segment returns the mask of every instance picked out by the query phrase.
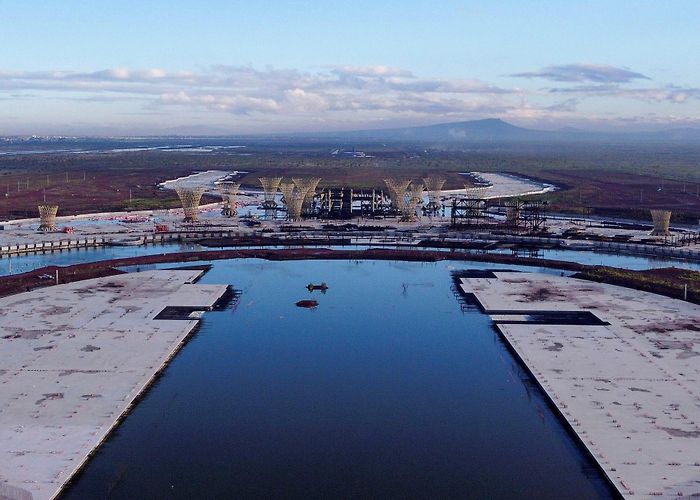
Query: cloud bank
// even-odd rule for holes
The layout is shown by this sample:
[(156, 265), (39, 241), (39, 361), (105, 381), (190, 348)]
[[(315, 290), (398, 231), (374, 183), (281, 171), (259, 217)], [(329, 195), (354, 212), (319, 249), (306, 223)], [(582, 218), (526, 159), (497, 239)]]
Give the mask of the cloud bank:
[[(495, 84), (474, 78), (450, 79), (420, 77), (405, 69), (386, 66), (332, 66), (313, 71), (268, 67), (215, 65), (194, 71), (169, 71), (157, 68), (110, 68), (87, 72), (63, 71), (0, 71), (0, 100), (28, 102), (74, 103), (83, 120), (90, 122), (91, 105), (101, 113), (100, 120), (108, 121), (117, 108), (121, 115), (139, 116), (141, 120), (162, 121), (165, 115), (174, 126), (192, 123), (236, 124), (237, 131), (246, 131), (245, 123), (257, 131), (297, 128), (316, 130), (327, 125), (340, 128), (386, 123), (394, 125), (491, 117), (495, 116), (523, 123), (565, 124), (587, 118), (612, 120), (610, 100), (636, 102), (649, 108), (643, 111), (659, 116), (664, 111), (650, 108), (654, 106), (678, 106), (700, 101), (700, 89), (675, 85), (657, 85), (647, 75), (624, 68), (604, 65), (576, 63), (546, 67), (540, 70), (509, 75), (517, 79), (541, 79), (554, 83), (541, 89), (517, 85)], [(17, 105), (12, 114), (21, 116), (22, 106)], [(668, 113), (670, 122), (678, 119), (678, 113)], [(606, 103), (596, 112), (595, 103), (600, 101)], [(629, 119), (620, 110), (619, 119)]]

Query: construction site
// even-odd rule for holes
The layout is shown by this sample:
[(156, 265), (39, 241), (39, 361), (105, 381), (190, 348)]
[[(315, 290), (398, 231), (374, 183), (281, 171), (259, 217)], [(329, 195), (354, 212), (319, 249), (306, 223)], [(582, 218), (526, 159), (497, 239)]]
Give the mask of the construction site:
[[(61, 215), (61, 200), (50, 198), (36, 209), (38, 218), (6, 222), (0, 231), (0, 256), (38, 251), (106, 245), (120, 246), (172, 241), (205, 239), (210, 243), (224, 236), (228, 241), (234, 233), (241, 243), (292, 237), (311, 241), (331, 238), (340, 232), (361, 244), (370, 234), (389, 243), (392, 239), (406, 243), (439, 240), (439, 245), (472, 246), (484, 241), (504, 241), (532, 249), (554, 246), (588, 250), (595, 249), (690, 257), (700, 250), (700, 227), (685, 224), (673, 225), (673, 211), (660, 207), (649, 210), (649, 223), (582, 215), (575, 216), (552, 212), (547, 198), (557, 187), (510, 175), (472, 172), (464, 175), (464, 188), (444, 190), (445, 178), (438, 175), (420, 178), (386, 177), (380, 187), (370, 189), (327, 184), (319, 177), (259, 177), (257, 187), (242, 187), (239, 171), (202, 171), (160, 183), (160, 189), (176, 195), (181, 208), (68, 216)], [(353, 232), (347, 232), (348, 223), (357, 229)]]
[[(510, 175), (465, 173), (464, 189), (444, 190), (444, 176), (386, 177), (380, 187), (364, 188), (327, 184), (320, 176), (259, 177), (257, 187), (243, 186), (238, 172), (221, 170), (196, 173), (161, 183), (160, 189), (175, 194), (181, 208), (62, 217), (60, 199), (49, 198), (37, 208), (37, 218), (6, 223), (0, 233), (0, 264), (9, 276), (0, 282), (0, 316), (23, 317), (22, 322), (1, 326), (0, 350), (6, 354), (0, 373), (7, 381), (4, 438), (7, 468), (0, 472), (0, 496), (12, 498), (50, 498), (64, 489), (70, 478), (88, 464), (92, 454), (196, 328), (205, 313), (230, 296), (230, 284), (195, 285), (211, 261), (250, 258), (276, 260), (318, 259), (333, 260), (480, 261), (485, 263), (550, 267), (557, 272), (578, 272), (580, 276), (647, 290), (622, 292), (612, 285), (583, 285), (523, 274), (478, 272), (462, 275), (456, 289), (463, 311), (477, 301), (533, 377), (616, 491), (625, 496), (641, 490), (666, 495), (671, 489), (694, 493), (694, 468), (688, 464), (694, 450), (687, 445), (695, 427), (666, 422), (667, 431), (652, 432), (633, 414), (616, 414), (612, 399), (591, 413), (583, 400), (595, 396), (593, 385), (578, 404), (567, 395), (581, 392), (571, 380), (553, 377), (561, 361), (575, 366), (578, 379), (589, 376), (586, 366), (562, 359), (561, 349), (595, 353), (599, 342), (611, 342), (609, 331), (640, 330), (641, 325), (618, 326), (625, 318), (599, 303), (622, 305), (626, 296), (646, 305), (644, 324), (662, 311), (679, 309), (687, 320), (672, 333), (686, 344), (681, 365), (665, 361), (648, 368), (629, 349), (617, 360), (642, 374), (635, 382), (640, 391), (678, 391), (677, 386), (645, 385), (643, 377), (662, 377), (648, 370), (692, 369), (695, 318), (700, 290), (687, 274), (669, 273), (670, 279), (623, 275), (623, 269), (593, 267), (576, 263), (578, 255), (599, 254), (603, 263), (623, 254), (647, 267), (651, 258), (692, 270), (700, 267), (700, 239), (697, 228), (673, 224), (673, 211), (661, 206), (649, 210), (649, 224), (552, 213), (547, 198), (557, 187)], [(678, 443), (676, 453), (659, 445), (653, 455), (653, 469), (673, 480), (670, 488), (642, 466), (631, 466), (629, 461), (643, 462), (624, 451), (621, 431), (599, 432), (609, 419), (618, 420), (625, 433), (643, 432), (660, 443), (669, 433)], [(320, 280), (303, 286), (315, 298), (295, 297), (296, 309), (319, 310), (336, 284)], [(92, 373), (98, 365), (118, 352), (132, 353), (128, 375), (123, 375), (117, 362), (108, 374), (121, 380), (114, 388)], [(47, 267), (16, 274), (30, 254), (38, 262), (53, 262), (56, 255), (67, 254), (66, 262), (87, 262), (71, 267)], [(582, 328), (597, 339), (593, 346), (563, 342)], [(158, 264), (206, 261), (202, 268), (173, 271)], [(92, 264), (87, 263), (99, 249), (112, 249), (108, 255), (126, 258)], [(646, 411), (662, 420), (667, 400), (655, 401)], [(615, 386), (620, 398), (633, 401), (636, 391)], [(32, 392), (20, 392), (16, 388), (39, 376)], [(555, 346), (543, 355), (537, 349), (548, 342)], [(39, 461), (35, 458), (46, 454), (60, 458)], [(674, 468), (658, 465), (677, 462), (684, 465)], [(64, 427), (69, 418), (81, 425)], [(574, 291), (587, 299), (573, 300)], [(610, 362), (599, 369), (613, 370)], [(405, 293), (413, 285), (402, 283)], [(13, 425), (24, 426), (22, 434)]]

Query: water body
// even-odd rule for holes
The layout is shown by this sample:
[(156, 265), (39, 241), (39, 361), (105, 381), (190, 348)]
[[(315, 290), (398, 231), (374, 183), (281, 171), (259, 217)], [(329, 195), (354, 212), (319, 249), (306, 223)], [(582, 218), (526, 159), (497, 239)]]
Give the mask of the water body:
[[(125, 247), (102, 247), (66, 250), (43, 254), (29, 254), (18, 256), (0, 258), (0, 276), (30, 271), (37, 268), (50, 265), (58, 265), (62, 266), (87, 262), (92, 262), (109, 259), (124, 258), (155, 254), (216, 249), (189, 243), (169, 243), (171, 244)], [(672, 266), (700, 271), (700, 263), (685, 261), (677, 259), (657, 258), (631, 255), (567, 250), (563, 249), (540, 250), (540, 257), (547, 259), (570, 261), (593, 265), (604, 265), (637, 270)], [(336, 249), (364, 249), (369, 247), (359, 246), (330, 246)], [(508, 254), (512, 252), (508, 250), (503, 249), (492, 252)]]
[[(451, 269), (492, 267), (465, 263), (413, 263), (382, 261), (308, 261), (274, 262), (251, 260), (216, 261), (202, 283), (230, 283), (243, 292), (235, 308), (207, 313), (197, 334), (189, 341), (107, 442), (99, 450), (63, 498), (340, 498), (375, 497), (416, 498), (608, 498), (614, 496), (599, 472), (548, 406), (544, 396), (499, 339), (488, 318), (477, 310), (462, 311), (451, 289)], [(324, 281), (330, 286), (328, 293), (308, 292), (305, 285)], [(295, 301), (313, 298), (320, 303), (315, 310), (296, 308)]]

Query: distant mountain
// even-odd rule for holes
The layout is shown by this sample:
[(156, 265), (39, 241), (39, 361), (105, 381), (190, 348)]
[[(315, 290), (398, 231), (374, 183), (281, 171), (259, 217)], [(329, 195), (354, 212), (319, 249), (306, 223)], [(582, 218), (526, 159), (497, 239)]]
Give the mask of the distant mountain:
[(87, 149), (114, 147), (128, 147), (124, 144), (134, 143), (166, 146), (183, 142), (210, 145), (274, 143), (278, 144), (344, 142), (354, 146), (359, 143), (412, 143), (423, 146), (443, 146), (469, 144), (491, 144), (495, 146), (526, 143), (543, 145), (550, 144), (581, 143), (637, 144), (642, 143), (700, 146), (700, 128), (678, 128), (644, 132), (609, 132), (591, 131), (570, 127), (553, 130), (540, 130), (521, 127), (494, 118), (420, 126), (369, 130), (264, 134), (232, 134), (228, 129), (205, 125), (192, 125), (167, 128), (159, 135), (127, 136), (76, 136), (72, 137), (58, 136), (0, 137), (0, 149), (34, 144), (66, 147), (71, 144)]
[(516, 126), (499, 119), (484, 119), (480, 120), (448, 123), (425, 126), (387, 129), (353, 131), (326, 135), (335, 135), (352, 139), (358, 139), (382, 141), (395, 141), (466, 142), (536, 140), (540, 137), (552, 134), (547, 132), (532, 130)]
[(516, 126), (499, 119), (483, 119), (479, 120), (458, 122), (414, 127), (307, 134), (302, 135), (323, 138), (332, 138), (355, 141), (390, 142), (446, 143), (480, 143), (489, 142), (493, 143), (530, 142), (544, 143), (551, 142), (667, 142), (700, 143), (700, 129), (689, 128), (673, 129), (649, 132), (606, 132), (588, 131), (569, 127), (551, 131), (531, 129)]

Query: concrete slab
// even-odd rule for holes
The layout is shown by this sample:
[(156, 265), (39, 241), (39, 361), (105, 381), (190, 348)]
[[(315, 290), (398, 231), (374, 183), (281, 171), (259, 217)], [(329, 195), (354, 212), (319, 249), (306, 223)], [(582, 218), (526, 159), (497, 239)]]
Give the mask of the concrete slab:
[(172, 270), (128, 274), (56, 286), (0, 299), (0, 447), (0, 498), (53, 498), (106, 436), (119, 419), (197, 325), (197, 320), (155, 320), (156, 316), (167, 306), (186, 306), (208, 309), (226, 292), (227, 286), (192, 284), (202, 272), (195, 270)]
[[(700, 307), (685, 302), (631, 289), (542, 274), (496, 272), (496, 279), (478, 278), (462, 279), (462, 291), (473, 294), (484, 310), (491, 314), (498, 330), (528, 368), (574, 431), (620, 492), (627, 497), (672, 497), (700, 495)], [(524, 319), (523, 313), (535, 311), (589, 311), (610, 325), (510, 324), (502, 322)]]

